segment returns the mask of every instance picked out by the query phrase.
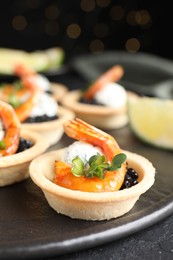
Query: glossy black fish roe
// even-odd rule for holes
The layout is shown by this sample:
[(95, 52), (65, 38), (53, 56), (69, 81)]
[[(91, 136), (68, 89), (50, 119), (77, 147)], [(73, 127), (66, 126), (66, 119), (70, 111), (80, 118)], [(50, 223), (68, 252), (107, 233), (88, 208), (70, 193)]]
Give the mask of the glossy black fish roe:
[(125, 178), (123, 184), (121, 188), (121, 190), (127, 188), (131, 187), (137, 184), (138, 182), (138, 173), (132, 168), (127, 168)]
[(45, 122), (52, 121), (58, 119), (58, 116), (57, 115), (53, 116), (52, 116), (42, 115), (44, 116), (29, 117), (23, 122), (26, 123), (36, 123)]
[(83, 98), (82, 97), (79, 101), (80, 103), (93, 105), (97, 105), (104, 106), (104, 105), (99, 103), (94, 99), (88, 99), (90, 100)]
[(20, 138), (19, 146), (17, 152), (15, 153), (18, 153), (28, 149), (33, 146), (33, 142), (31, 140), (27, 140), (23, 138)]

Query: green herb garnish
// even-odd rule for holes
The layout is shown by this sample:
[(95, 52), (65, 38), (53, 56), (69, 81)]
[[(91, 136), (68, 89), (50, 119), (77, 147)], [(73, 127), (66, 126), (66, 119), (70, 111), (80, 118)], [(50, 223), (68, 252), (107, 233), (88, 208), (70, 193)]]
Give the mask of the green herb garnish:
[(113, 158), (112, 163), (110, 163), (106, 161), (106, 157), (103, 155), (98, 154), (91, 157), (85, 166), (84, 163), (78, 156), (73, 159), (72, 162), (73, 166), (72, 167), (72, 172), (76, 177), (84, 176), (88, 178), (99, 177), (97, 178), (104, 179), (106, 171), (112, 171), (120, 169), (122, 164), (124, 163), (126, 159), (126, 155), (124, 153), (120, 153)]
[(13, 86), (15, 89), (17, 91), (23, 88), (23, 84), (19, 81), (15, 81), (13, 84)]
[(78, 157), (75, 157), (72, 161), (73, 165), (72, 170), (72, 172), (75, 176), (80, 177), (82, 174), (83, 176), (83, 171), (85, 166), (84, 165), (83, 161), (77, 156)]
[(10, 104), (15, 108), (19, 107), (21, 104), (20, 100), (14, 95), (10, 95), (9, 98), (9, 104)]
[(0, 150), (2, 150), (6, 148), (6, 145), (4, 141), (2, 139), (0, 142)]

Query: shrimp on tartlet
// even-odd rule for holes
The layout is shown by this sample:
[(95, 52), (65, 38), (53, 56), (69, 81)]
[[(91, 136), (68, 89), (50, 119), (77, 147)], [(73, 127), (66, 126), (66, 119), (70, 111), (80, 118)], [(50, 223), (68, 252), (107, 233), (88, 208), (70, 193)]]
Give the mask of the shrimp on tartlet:
[(94, 220), (107, 220), (121, 216), (131, 210), (135, 203), (139, 198), (141, 194), (147, 191), (154, 184), (155, 170), (151, 163), (146, 158), (131, 152), (122, 150), (114, 138), (114, 137), (104, 132), (80, 119), (69, 120), (64, 123), (64, 132), (71, 138), (77, 139), (72, 144), (67, 147), (61, 149), (48, 152), (33, 160), (30, 165), (30, 174), (31, 178), (42, 190), (50, 206), (57, 212), (75, 219)]
[(29, 175), (28, 171), (28, 167), (32, 159), (33, 159), (42, 153), (47, 149), (48, 145), (40, 135), (32, 131), (26, 130), (21, 129), (21, 124), (12, 106), (4, 101), (0, 101), (0, 187), (12, 184), (16, 182), (26, 179)]
[(76, 116), (77, 117), (90, 124), (103, 130), (116, 129), (125, 126), (128, 122), (127, 105), (129, 96), (136, 95), (131, 92), (126, 90), (120, 82), (124, 74), (124, 68), (120, 65), (115, 65), (110, 68), (102, 74), (97, 78), (87, 87), (83, 90), (79, 89), (70, 91), (63, 100), (62, 103), (65, 106), (75, 112)]
[[(79, 119), (75, 120), (71, 120), (65, 123), (64, 126), (65, 133), (70, 137), (79, 140), (79, 145), (83, 140), (84, 144), (82, 149), (86, 150), (85, 143), (93, 146), (92, 150), (96, 147), (100, 148), (101, 154), (97, 153), (92, 155), (92, 160), (90, 157), (87, 162), (83, 162), (80, 158), (80, 151), (78, 150), (70, 165), (65, 162), (55, 161), (55, 183), (64, 187), (77, 190), (95, 192), (112, 191), (119, 190), (123, 183), (125, 176), (126, 170), (125, 155), (121, 153), (121, 149), (113, 137), (106, 133), (94, 127)], [(121, 163), (119, 162), (117, 169), (110, 171), (111, 166), (113, 170), (114, 167), (109, 165), (114, 160), (118, 154), (123, 159)], [(78, 173), (78, 167), (81, 167), (82, 164), (82, 168), (81, 174), (75, 173), (75, 167), (76, 167)], [(66, 156), (65, 161), (68, 160)]]
[[(15, 112), (21, 123), (21, 127), (24, 129), (27, 129), (38, 132), (38, 133), (43, 135), (49, 146), (56, 144), (61, 138), (63, 134), (63, 122), (69, 119), (74, 118), (74, 113), (71, 111), (61, 106), (56, 98), (48, 92), (50, 82), (47, 82), (44, 77), (20, 64), (17, 64), (14, 69), (14, 74), (18, 76), (20, 80), (17, 80), (11, 84), (3, 84), (0, 88), (0, 99), (5, 101), (11, 105), (12, 105)], [(61, 86), (57, 86), (57, 91), (61, 90)]]

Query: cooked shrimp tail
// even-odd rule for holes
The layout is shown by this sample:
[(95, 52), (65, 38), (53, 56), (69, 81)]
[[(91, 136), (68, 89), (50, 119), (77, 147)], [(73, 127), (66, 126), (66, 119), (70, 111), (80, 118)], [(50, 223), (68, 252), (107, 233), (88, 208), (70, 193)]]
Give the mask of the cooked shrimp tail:
[(21, 122), (25, 121), (25, 120), (30, 114), (35, 104), (35, 101), (39, 92), (41, 91), (39, 87), (37, 85), (35, 78), (36, 73), (22, 65), (18, 65), (15, 69), (15, 73), (21, 78), (21, 82), (23, 86), (23, 88), (16, 93), (16, 94), (20, 101), (24, 96), (24, 100), (27, 95), (27, 99), (23, 102), (23, 100), (20, 105), (14, 109), (20, 121)]
[(124, 71), (123, 67), (119, 65), (116, 65), (112, 67), (107, 71), (103, 74), (91, 84), (87, 90), (85, 91), (84, 96), (87, 99), (92, 99), (96, 93), (96, 92), (102, 88), (108, 83), (112, 82), (116, 82), (120, 80), (122, 77), (124, 73)]
[(31, 69), (26, 67), (21, 64), (19, 64), (15, 66), (14, 70), (14, 74), (20, 77), (25, 77), (29, 75), (35, 75), (36, 74), (35, 71), (31, 70)]
[(71, 120), (65, 123), (64, 126), (65, 133), (70, 137), (74, 138), (75, 139), (83, 141), (99, 147), (101, 148), (103, 152), (106, 156), (109, 161), (112, 161), (113, 157), (117, 154), (121, 152), (119, 146), (115, 140), (112, 136), (89, 124), (80, 119), (77, 118), (76, 120)]

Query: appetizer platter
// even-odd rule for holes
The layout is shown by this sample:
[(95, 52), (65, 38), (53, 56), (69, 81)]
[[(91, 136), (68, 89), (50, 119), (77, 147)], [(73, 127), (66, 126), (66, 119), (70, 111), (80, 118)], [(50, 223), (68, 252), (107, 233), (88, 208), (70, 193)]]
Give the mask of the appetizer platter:
[[(68, 253), (100, 245), (132, 234), (156, 223), (172, 213), (173, 204), (172, 200), (173, 192), (173, 185), (170, 181), (172, 174), (172, 152), (161, 150), (143, 144), (133, 135), (128, 126), (110, 132), (111, 135), (116, 136), (116, 139), (123, 149), (140, 154), (150, 160), (157, 169), (155, 183), (145, 194), (141, 195), (131, 211), (118, 218), (110, 220), (94, 221), (89, 221), (73, 219), (58, 213), (50, 207), (42, 191), (30, 178), (17, 184), (0, 189), (0, 197), (1, 213), (0, 220), (3, 224), (1, 228), (0, 256), (13, 259), (20, 259), (24, 253), (26, 259), (41, 259), (43, 255), (47, 257)], [(50, 151), (64, 148), (72, 143), (71, 139), (64, 136), (59, 143), (51, 147)], [(167, 169), (165, 172), (165, 164)], [(13, 220), (10, 219), (13, 215)]]
[[(64, 149), (68, 147), (72, 148), (74, 140), (76, 137), (76, 132), (72, 131), (75, 137), (68, 132), (68, 137), (66, 134), (55, 144), (48, 148), (46, 152), (35, 159), (31, 165), (31, 178), (0, 188), (0, 203), (1, 209), (0, 222), (2, 222), (0, 236), (0, 257), (7, 259), (41, 259), (43, 256), (48, 258), (81, 250), (101, 245), (130, 235), (156, 223), (173, 213), (173, 183), (170, 181), (172, 177), (172, 150), (161, 149), (144, 142), (136, 136), (128, 124), (120, 128), (106, 130), (106, 136), (115, 139), (121, 149), (122, 153), (126, 155), (129, 162), (129, 167), (134, 168), (139, 175), (138, 183), (131, 187), (116, 191), (121, 194), (127, 193), (132, 191), (137, 194), (138, 187), (145, 183), (145, 168), (135, 163), (132, 154), (138, 154), (134, 158), (140, 162), (142, 156), (145, 165), (150, 164), (155, 180), (149, 181), (150, 185), (144, 184), (145, 191), (140, 189), (141, 194), (138, 198), (126, 211), (119, 215), (110, 216), (110, 208), (106, 208), (106, 217), (102, 215), (98, 221), (98, 215), (90, 217), (89, 213), (82, 218), (79, 211), (75, 217), (73, 211), (69, 211), (65, 212), (65, 208), (57, 208), (57, 203), (54, 199), (58, 184), (53, 183), (53, 177), (52, 172), (59, 168), (55, 162), (56, 160), (61, 162), (64, 154)], [(97, 192), (96, 197), (93, 196), (93, 200), (98, 202), (101, 195), (103, 202), (109, 200), (113, 201), (117, 198), (111, 198), (104, 192)], [(152, 79), (156, 81), (171, 76), (171, 72), (165, 70), (162, 74), (155, 73)], [(78, 191), (74, 190), (69, 193), (70, 200), (74, 199), (73, 194), (83, 194), (84, 191)], [(134, 73), (130, 73), (130, 77), (137, 78), (140, 73), (136, 73), (136, 68)], [(60, 187), (58, 194), (59, 197), (67, 187)], [(143, 67), (137, 66), (143, 72), (145, 67), (150, 66), (145, 63)], [(92, 196), (87, 198), (83, 197), (83, 202), (90, 201)], [(109, 62), (109, 66), (102, 67), (102, 72), (111, 66)], [(38, 179), (35, 175), (35, 169), (39, 170)], [(51, 194), (45, 196), (44, 189)], [(82, 196), (77, 196), (76, 200), (79, 202)], [(133, 64), (137, 61), (133, 58), (131, 62)], [(82, 123), (81, 119), (77, 119), (78, 123)], [(123, 200), (123, 195), (118, 197)], [(69, 129), (69, 123), (65, 126)], [(67, 208), (71, 206), (67, 202)], [(97, 78), (95, 74), (92, 79)], [(122, 58), (122, 54), (117, 57)], [(121, 61), (125, 62), (124, 57)], [(120, 163), (124, 164), (123, 159)], [(85, 209), (86, 204), (82, 205)], [(127, 59), (129, 63), (129, 55)], [(139, 80), (143, 80), (141, 76)], [(55, 178), (58, 182), (59, 178)]]

